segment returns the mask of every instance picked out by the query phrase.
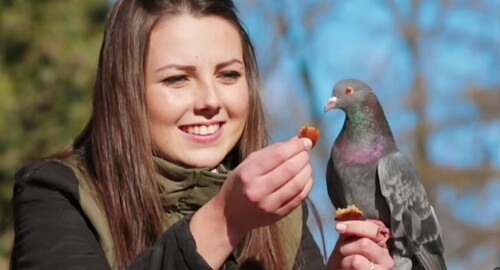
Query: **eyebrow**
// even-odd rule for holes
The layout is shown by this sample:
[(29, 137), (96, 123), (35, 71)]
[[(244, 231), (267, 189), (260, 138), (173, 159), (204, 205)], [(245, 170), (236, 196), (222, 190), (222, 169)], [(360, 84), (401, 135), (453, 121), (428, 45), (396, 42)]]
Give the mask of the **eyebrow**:
[(228, 61), (223, 62), (216, 65), (216, 69), (220, 69), (235, 63), (238, 63), (244, 66), (244, 63), (238, 59), (234, 58)]
[(159, 72), (168, 69), (176, 69), (188, 71), (195, 71), (196, 69), (196, 67), (195, 66), (185, 65), (172, 64), (168, 64), (166, 65), (161, 67), (156, 70), (155, 72)]
[[(166, 65), (161, 67), (155, 70), (155, 72), (159, 72), (168, 69), (177, 69), (187, 71), (195, 71), (197, 67), (190, 65), (168, 64)], [(244, 65), (243, 62), (238, 59), (235, 58), (218, 64), (216, 65), (216, 69), (220, 69), (230, 65), (234, 63), (238, 63), (242, 65)]]

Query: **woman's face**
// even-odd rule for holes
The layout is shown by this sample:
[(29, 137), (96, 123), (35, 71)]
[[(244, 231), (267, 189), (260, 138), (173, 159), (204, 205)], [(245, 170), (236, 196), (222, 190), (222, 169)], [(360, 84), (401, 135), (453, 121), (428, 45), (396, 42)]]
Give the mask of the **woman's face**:
[(146, 92), (147, 106), (150, 119), (150, 128), (153, 144), (167, 160), (193, 167), (216, 167), (235, 145), (243, 132), (249, 109), (249, 95), (243, 59), (243, 51), (240, 36), (233, 25), (219, 17), (202, 17), (198, 18), (188, 15), (179, 15), (159, 23), (152, 31), (146, 67)]

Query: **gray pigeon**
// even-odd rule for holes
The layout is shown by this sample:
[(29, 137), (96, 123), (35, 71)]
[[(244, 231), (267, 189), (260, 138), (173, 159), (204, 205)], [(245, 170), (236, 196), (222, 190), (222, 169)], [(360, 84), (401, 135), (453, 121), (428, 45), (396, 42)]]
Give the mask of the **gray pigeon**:
[(429, 204), (425, 190), (419, 179), (416, 171), (408, 159), (398, 149), (382, 108), (373, 90), (364, 82), (354, 79), (339, 81), (335, 86), (332, 95), (324, 109), (325, 112), (337, 107), (346, 113), (344, 125), (333, 145), (330, 160), (328, 161), (326, 175), (328, 194), (335, 208), (344, 208), (354, 203), (363, 212), (366, 218), (382, 221), (391, 231), (391, 238), (388, 243), (395, 262), (395, 269), (424, 269), (431, 270), (446, 269), (443, 254), (444, 250), (440, 226), (432, 206)]

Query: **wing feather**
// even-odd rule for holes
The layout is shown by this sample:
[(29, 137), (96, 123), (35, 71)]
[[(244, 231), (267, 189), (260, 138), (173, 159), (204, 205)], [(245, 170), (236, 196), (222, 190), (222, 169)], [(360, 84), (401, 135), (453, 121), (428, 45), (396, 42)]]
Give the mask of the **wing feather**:
[[(445, 269), (444, 262), (442, 255), (444, 251), (441, 234), (441, 229), (439, 223), (432, 207), (429, 203), (425, 189), (420, 181), (416, 171), (407, 157), (397, 151), (386, 156), (379, 161), (378, 166), (378, 173), (381, 192), (388, 204), (391, 211), (391, 230), (394, 238), (404, 240), (406, 250), (402, 252), (416, 255), (421, 263), (436, 266), (435, 261), (437, 261), (439, 267), (429, 269)], [(437, 255), (437, 259), (431, 257)]]

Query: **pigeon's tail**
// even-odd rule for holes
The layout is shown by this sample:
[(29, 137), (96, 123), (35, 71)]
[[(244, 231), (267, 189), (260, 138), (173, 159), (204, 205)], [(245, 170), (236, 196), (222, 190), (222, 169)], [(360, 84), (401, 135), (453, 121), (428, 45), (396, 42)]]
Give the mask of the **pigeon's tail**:
[[(403, 257), (396, 255), (393, 256), (394, 262), (394, 268), (392, 269), (399, 270), (414, 270), (412, 260), (406, 257)], [(418, 267), (414, 268), (417, 269), (418, 269)]]
[(430, 249), (425, 248), (425, 244), (419, 247), (414, 246), (410, 241), (408, 243), (410, 247), (413, 251), (414, 255), (417, 259), (421, 267), (421, 269), (432, 270), (445, 270), (447, 269), (444, 258), (442, 253), (433, 253), (428, 250)]
[(445, 270), (447, 269), (444, 258), (443, 258), (442, 254), (435, 254), (431, 253), (424, 249), (421, 250), (423, 251), (418, 254), (416, 254), (416, 256), (419, 262), (423, 267), (424, 269), (431, 270), (435, 270), (433, 269), (440, 270)]

